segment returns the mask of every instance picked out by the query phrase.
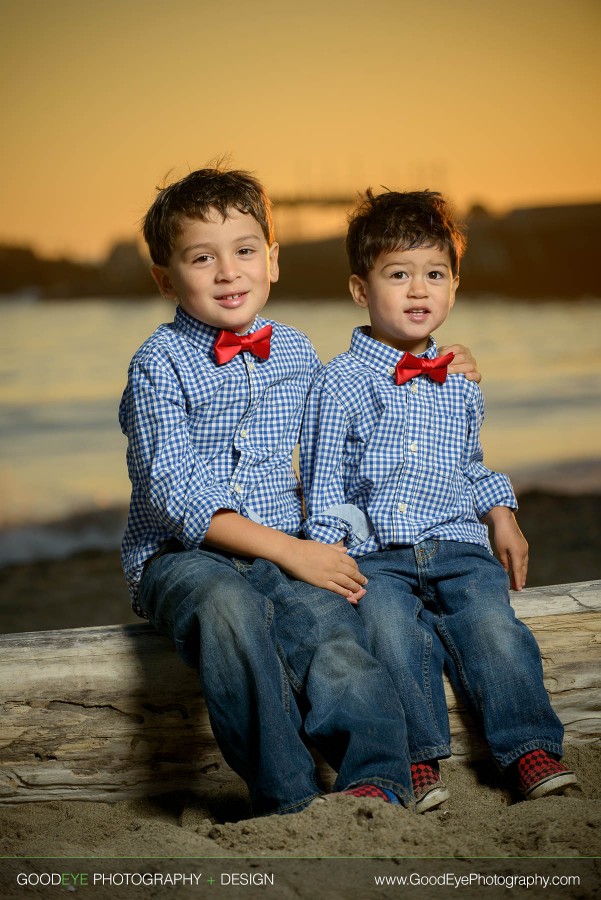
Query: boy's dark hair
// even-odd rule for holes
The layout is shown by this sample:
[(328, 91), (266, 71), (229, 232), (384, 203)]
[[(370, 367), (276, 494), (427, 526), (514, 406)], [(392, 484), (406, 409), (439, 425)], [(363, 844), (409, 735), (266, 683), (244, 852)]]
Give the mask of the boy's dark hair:
[(227, 170), (218, 166), (200, 169), (161, 189), (144, 218), (142, 231), (154, 264), (167, 266), (176, 240), (182, 229), (181, 222), (183, 218), (206, 220), (211, 209), (216, 209), (225, 220), (230, 209), (235, 209), (242, 213), (252, 215), (261, 228), (269, 246), (273, 243), (274, 235), (271, 213), (271, 203), (263, 187), (257, 179), (249, 173), (241, 170)]
[(458, 274), (460, 261), (466, 247), (466, 240), (460, 227), (455, 221), (447, 203), (439, 193), (427, 190), (411, 192), (397, 192), (389, 191), (376, 195), (368, 188), (364, 198), (350, 215), (346, 243), (346, 249), (352, 273), (364, 278), (368, 275), (380, 254), (391, 252), (398, 248), (409, 250), (432, 245), (449, 252), (453, 277)]

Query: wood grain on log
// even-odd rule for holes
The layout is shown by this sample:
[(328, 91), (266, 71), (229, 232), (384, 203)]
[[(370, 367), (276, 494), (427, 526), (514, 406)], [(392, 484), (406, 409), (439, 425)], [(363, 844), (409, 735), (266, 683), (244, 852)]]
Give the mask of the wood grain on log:
[[(237, 778), (224, 762), (215, 743), (195, 672), (181, 664), (170, 642), (153, 631), (147, 624), (0, 635), (0, 804), (54, 799), (119, 800), (184, 788), (198, 790)], [(519, 617), (526, 619), (540, 644), (547, 688), (555, 709), (566, 727), (566, 741), (601, 741), (601, 581), (530, 589), (511, 597)], [(446, 684), (454, 754), (469, 759), (485, 752), (476, 728)]]

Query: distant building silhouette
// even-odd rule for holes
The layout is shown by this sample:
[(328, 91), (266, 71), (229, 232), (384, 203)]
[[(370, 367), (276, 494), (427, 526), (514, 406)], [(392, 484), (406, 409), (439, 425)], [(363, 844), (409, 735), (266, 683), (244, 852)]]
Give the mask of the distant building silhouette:
[(468, 248), (461, 272), (462, 291), (480, 292), (485, 291), (526, 298), (595, 296), (601, 298), (601, 275), (591, 263), (598, 255), (601, 238), (601, 203), (520, 208), (500, 217), (489, 217), (481, 207), (474, 208), (467, 217)]
[[(481, 205), (473, 207), (465, 219), (469, 246), (461, 270), (461, 293), (491, 293), (523, 299), (593, 297), (601, 298), (601, 275), (595, 262), (601, 242), (601, 203), (591, 203), (516, 209), (504, 216), (493, 216)], [(142, 254), (137, 243), (133, 240), (115, 242), (102, 264), (85, 264), (66, 259), (43, 259), (27, 246), (0, 245), (0, 293), (11, 295), (34, 292), (44, 299), (100, 297), (148, 297), (157, 293), (149, 273), (149, 261)], [(343, 238), (338, 238), (290, 243), (282, 247), (280, 280), (272, 289), (273, 296), (296, 298), (347, 297), (348, 272)], [(350, 197), (290, 197), (278, 199), (280, 204), (349, 205)]]

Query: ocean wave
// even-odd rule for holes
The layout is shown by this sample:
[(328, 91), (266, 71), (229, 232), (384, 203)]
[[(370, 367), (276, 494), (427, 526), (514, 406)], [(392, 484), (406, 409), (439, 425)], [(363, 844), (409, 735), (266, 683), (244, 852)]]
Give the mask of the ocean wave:
[(119, 548), (127, 518), (127, 511), (122, 508), (113, 508), (104, 510), (95, 510), (83, 513), (78, 513), (59, 521), (32, 524), (0, 530), (0, 568), (8, 566), (48, 560), (64, 559), (85, 551), (112, 551)]
[[(66, 559), (78, 553), (89, 551), (110, 552), (119, 548), (127, 520), (127, 508), (115, 506), (107, 509), (79, 512), (60, 520), (42, 523), (34, 523), (0, 529), (0, 567), (50, 560)], [(572, 495), (601, 494), (601, 461), (597, 457), (554, 464), (521, 467), (511, 472), (511, 479), (519, 498), (532, 491), (550, 494), (567, 494)]]
[(592, 457), (583, 459), (558, 462), (545, 465), (533, 465), (514, 468), (511, 473), (512, 484), (518, 493), (523, 493), (534, 490), (543, 492), (575, 495), (580, 494), (601, 494), (601, 459)]

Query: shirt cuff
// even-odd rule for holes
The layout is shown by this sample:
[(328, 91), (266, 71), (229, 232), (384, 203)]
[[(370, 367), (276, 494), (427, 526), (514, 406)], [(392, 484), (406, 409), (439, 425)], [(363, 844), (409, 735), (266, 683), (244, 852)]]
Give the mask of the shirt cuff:
[(488, 478), (475, 482), (472, 486), (474, 501), (478, 517), (482, 519), (493, 507), (504, 506), (517, 511), (518, 505), (517, 500), (508, 477), (502, 473), (492, 473)]
[(338, 518), (332, 517), (320, 516), (319, 519), (313, 517), (303, 523), (303, 531), (307, 539), (318, 541), (320, 543), (333, 544), (346, 539), (347, 535), (347, 530), (342, 522)]
[(192, 503), (188, 513), (185, 518), (184, 524), (179, 538), (187, 549), (195, 549), (204, 541), (213, 516), (218, 510), (225, 509), (240, 513), (242, 500), (221, 486), (203, 492), (202, 497)]
[(318, 515), (310, 517), (304, 524), (304, 530), (307, 537), (325, 543), (335, 543), (343, 539), (346, 546), (352, 548), (365, 542), (373, 531), (371, 523), (367, 516), (354, 504), (340, 504), (329, 507)]

